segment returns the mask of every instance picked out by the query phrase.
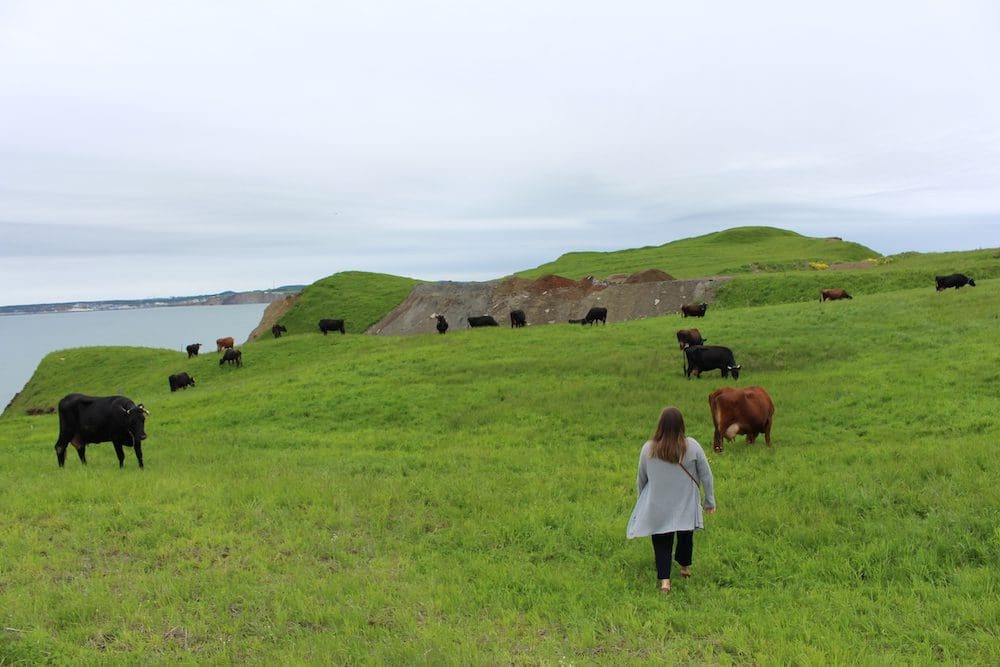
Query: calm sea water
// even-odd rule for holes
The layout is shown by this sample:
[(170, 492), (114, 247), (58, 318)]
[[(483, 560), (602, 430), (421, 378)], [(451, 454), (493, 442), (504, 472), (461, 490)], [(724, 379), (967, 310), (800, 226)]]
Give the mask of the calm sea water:
[(218, 306), (186, 306), (124, 310), (0, 316), (0, 411), (27, 382), (44, 356), (53, 351), (79, 347), (113, 345), (153, 347), (183, 351), (188, 343), (202, 342), (202, 351), (214, 352), (216, 338), (232, 335), (238, 344), (246, 340), (260, 321), (267, 303)]

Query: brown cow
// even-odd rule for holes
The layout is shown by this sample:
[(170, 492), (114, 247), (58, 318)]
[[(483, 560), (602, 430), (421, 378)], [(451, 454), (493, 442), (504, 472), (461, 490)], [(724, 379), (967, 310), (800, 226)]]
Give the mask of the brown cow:
[(703, 345), (705, 341), (698, 329), (693, 328), (691, 329), (682, 329), (677, 331), (676, 335), (679, 345), (682, 350), (690, 346), (697, 345)]
[(217, 339), (217, 353), (221, 352), (225, 349), (232, 349), (234, 346), (234, 341), (233, 337), (226, 337)]
[(770, 395), (759, 385), (745, 388), (723, 387), (709, 394), (709, 402), (714, 425), (713, 448), (716, 452), (723, 452), (723, 437), (728, 440), (734, 440), (737, 435), (745, 434), (747, 443), (753, 443), (758, 434), (763, 433), (767, 446), (771, 446), (771, 429), (773, 420), (774, 406)]
[(821, 302), (828, 300), (852, 299), (853, 297), (842, 288), (830, 288), (828, 289), (821, 289)]

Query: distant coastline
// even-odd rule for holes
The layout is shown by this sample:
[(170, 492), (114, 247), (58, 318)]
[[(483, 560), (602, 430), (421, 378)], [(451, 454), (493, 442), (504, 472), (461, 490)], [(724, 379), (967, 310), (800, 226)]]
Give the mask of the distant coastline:
[(203, 306), (234, 305), (260, 303), (269, 303), (297, 293), (304, 289), (305, 285), (291, 285), (269, 289), (238, 292), (228, 291), (215, 294), (204, 295), (123, 300), (88, 301), (0, 306), (0, 315), (13, 315), (121, 310), (145, 308), (156, 308), (178, 306)]

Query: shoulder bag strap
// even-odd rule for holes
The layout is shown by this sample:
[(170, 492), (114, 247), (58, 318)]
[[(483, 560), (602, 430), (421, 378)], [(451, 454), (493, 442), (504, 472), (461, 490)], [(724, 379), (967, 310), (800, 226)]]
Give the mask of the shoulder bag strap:
[(695, 484), (696, 486), (700, 488), (700, 485), (696, 479), (687, 469), (682, 463), (678, 462), (678, 464)]

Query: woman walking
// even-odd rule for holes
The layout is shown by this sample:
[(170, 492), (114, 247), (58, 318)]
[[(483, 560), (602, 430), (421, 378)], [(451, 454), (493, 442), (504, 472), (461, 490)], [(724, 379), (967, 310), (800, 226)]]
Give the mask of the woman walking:
[[(671, 560), (672, 554), (679, 565), (681, 577), (689, 577), (693, 554), (693, 531), (704, 527), (702, 509), (710, 514), (715, 512), (714, 481), (707, 459), (699, 443), (692, 438), (686, 437), (683, 416), (676, 407), (663, 408), (654, 435), (642, 447), (639, 460), (637, 480), (638, 498), (627, 528), (627, 538), (651, 536), (660, 588), (663, 592), (670, 592)], [(701, 498), (700, 489), (704, 489), (704, 502)]]

